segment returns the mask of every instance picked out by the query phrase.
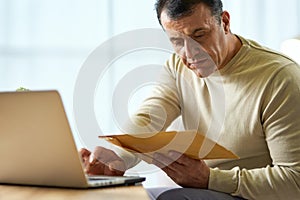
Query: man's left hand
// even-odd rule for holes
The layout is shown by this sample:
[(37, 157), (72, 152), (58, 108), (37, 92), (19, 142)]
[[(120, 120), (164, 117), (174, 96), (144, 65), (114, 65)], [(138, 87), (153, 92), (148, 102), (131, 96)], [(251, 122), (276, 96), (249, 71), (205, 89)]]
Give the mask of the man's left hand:
[(209, 180), (210, 169), (203, 160), (196, 160), (188, 157), (180, 153), (174, 151), (170, 151), (168, 156), (158, 153), (154, 154), (153, 164), (157, 166), (163, 170), (171, 179), (179, 185), (186, 187), (202, 188), (207, 189)]

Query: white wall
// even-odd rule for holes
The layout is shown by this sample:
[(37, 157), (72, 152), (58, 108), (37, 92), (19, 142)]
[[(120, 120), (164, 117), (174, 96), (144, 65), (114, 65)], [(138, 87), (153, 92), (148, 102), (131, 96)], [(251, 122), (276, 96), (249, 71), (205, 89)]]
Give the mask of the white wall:
[(300, 16), (299, 12), (300, 6), (300, 0), (273, 1), (275, 0), (247, 0), (237, 1), (227, 0), (223, 0), (224, 4), (224, 8), (231, 13), (231, 26), (234, 33), (240, 34), (248, 38), (253, 39), (273, 49), (280, 50), (280, 46), (281, 42), (292, 37), (294, 37), (300, 34)]

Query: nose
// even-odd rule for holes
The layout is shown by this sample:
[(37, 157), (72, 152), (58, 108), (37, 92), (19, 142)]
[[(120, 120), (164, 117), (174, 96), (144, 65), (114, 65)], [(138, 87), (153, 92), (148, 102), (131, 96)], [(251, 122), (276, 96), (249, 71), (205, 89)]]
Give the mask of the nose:
[(200, 44), (192, 39), (191, 38), (187, 38), (185, 41), (185, 45), (184, 49), (185, 51), (185, 55), (187, 59), (191, 59), (195, 58), (196, 55), (200, 53), (201, 49)]

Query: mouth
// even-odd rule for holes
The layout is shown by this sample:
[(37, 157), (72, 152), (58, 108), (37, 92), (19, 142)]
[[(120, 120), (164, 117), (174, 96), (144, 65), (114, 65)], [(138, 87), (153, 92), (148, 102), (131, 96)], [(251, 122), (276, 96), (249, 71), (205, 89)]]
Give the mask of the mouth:
[(191, 62), (189, 61), (187, 62), (191, 65), (198, 65), (205, 62), (207, 59), (205, 58), (201, 59), (199, 59)]
[(203, 59), (201, 60), (194, 61), (192, 62), (188, 62), (188, 66), (190, 69), (194, 69), (205, 68), (209, 65), (206, 64), (208, 64), (208, 60), (207, 59)]
[(188, 62), (187, 60), (186, 65), (190, 70), (194, 71), (195, 74), (199, 77), (206, 77), (213, 73), (216, 69), (216, 65), (215, 64), (210, 61), (212, 60), (206, 59), (205, 58), (200, 60), (200, 59), (190, 62)]

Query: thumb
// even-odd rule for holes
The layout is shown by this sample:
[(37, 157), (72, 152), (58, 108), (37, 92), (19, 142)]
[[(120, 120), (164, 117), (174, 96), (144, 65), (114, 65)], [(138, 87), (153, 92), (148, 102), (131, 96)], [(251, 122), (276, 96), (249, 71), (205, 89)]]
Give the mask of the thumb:
[(117, 160), (115, 161), (113, 161), (108, 164), (109, 170), (112, 171), (119, 171), (124, 172), (126, 170), (125, 163), (123, 161)]

